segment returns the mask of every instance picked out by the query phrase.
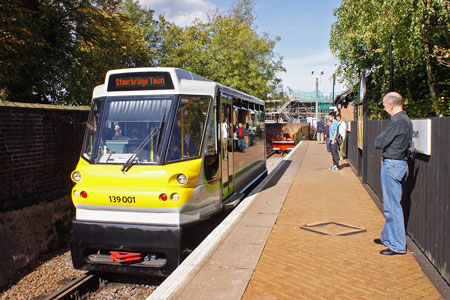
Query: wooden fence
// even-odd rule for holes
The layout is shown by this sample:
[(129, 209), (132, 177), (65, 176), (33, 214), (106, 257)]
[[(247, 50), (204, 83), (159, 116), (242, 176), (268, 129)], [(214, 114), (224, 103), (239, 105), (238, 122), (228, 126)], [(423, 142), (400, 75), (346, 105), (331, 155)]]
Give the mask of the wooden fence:
[[(450, 213), (449, 209), (450, 197), (450, 117), (444, 118), (432, 118), (432, 155), (417, 154), (415, 160), (410, 164), (407, 185), (402, 201), (405, 217), (405, 223), (408, 234), (431, 262), (446, 281), (450, 284)], [(375, 149), (374, 144), (375, 137), (387, 126), (388, 120), (373, 120), (367, 122), (367, 149), (363, 151), (357, 147), (357, 122), (352, 122), (351, 126), (352, 130), (348, 136), (347, 153), (348, 159), (361, 176), (366, 173), (363, 179), (382, 200), (380, 176), (381, 151)], [(367, 162), (365, 167), (363, 163), (366, 155)]]

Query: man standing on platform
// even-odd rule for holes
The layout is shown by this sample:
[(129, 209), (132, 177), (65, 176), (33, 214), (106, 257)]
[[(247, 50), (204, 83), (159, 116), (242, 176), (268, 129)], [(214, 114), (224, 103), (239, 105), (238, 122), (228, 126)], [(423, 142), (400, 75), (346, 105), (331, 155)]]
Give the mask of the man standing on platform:
[(385, 225), (382, 231), (380, 239), (375, 239), (374, 242), (378, 244), (382, 244), (388, 247), (388, 248), (379, 252), (384, 255), (406, 254), (406, 236), (403, 212), (401, 204), (402, 194), (403, 188), (408, 175), (407, 152), (412, 136), (412, 124), (409, 118), (403, 110), (403, 100), (401, 94), (394, 92), (386, 94), (383, 100), (384, 110), (392, 117), (386, 128), (375, 138), (375, 147), (382, 150), (381, 177), (383, 204), (383, 208), (385, 219)]
[(330, 112), (328, 116), (329, 122), (330, 120), (329, 139), (329, 143), (332, 156), (333, 165), (328, 169), (336, 172), (339, 168), (339, 156), (337, 140), (339, 126), (337, 121), (336, 120), (336, 115), (334, 112)]
[(325, 129), (324, 124), (322, 121), (318, 121), (320, 122), (317, 122), (317, 126), (316, 130), (317, 140), (319, 143), (319, 144), (323, 144), (324, 142), (324, 133)]
[(339, 150), (339, 153), (340, 159), (344, 159), (344, 146), (346, 142), (347, 130), (347, 126), (345, 121), (343, 121), (341, 116), (339, 112), (337, 115), (337, 119), (339, 126), (339, 134), (341, 138)]

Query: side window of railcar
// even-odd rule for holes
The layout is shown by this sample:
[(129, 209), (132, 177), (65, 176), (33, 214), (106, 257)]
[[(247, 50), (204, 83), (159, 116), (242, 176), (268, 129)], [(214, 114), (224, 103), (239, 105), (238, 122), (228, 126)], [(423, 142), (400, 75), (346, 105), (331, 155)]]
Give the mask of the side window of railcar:
[(87, 130), (86, 132), (82, 150), (82, 156), (86, 158), (86, 159), (90, 161), (93, 154), (94, 141), (100, 130), (101, 126), (100, 121), (101, 123), (103, 112), (103, 108), (104, 98), (100, 99), (94, 99), (93, 102), (89, 118), (87, 125)]
[(209, 122), (206, 131), (205, 143), (206, 143), (205, 151), (204, 156), (204, 165), (205, 179), (210, 183), (218, 178), (219, 174), (219, 160), (217, 138), (218, 131), (217, 120), (217, 108), (213, 102), (213, 108), (210, 113)]
[(183, 159), (189, 159), (199, 157), (202, 143), (202, 139), (206, 124), (211, 98), (204, 96), (182, 96), (178, 106), (170, 143), (168, 150), (167, 161), (171, 162)]
[(210, 115), (210, 120), (207, 129), (205, 143), (206, 143), (205, 156), (209, 156), (217, 154), (217, 136), (216, 134), (218, 131), (216, 120), (216, 109), (214, 106), (214, 108)]

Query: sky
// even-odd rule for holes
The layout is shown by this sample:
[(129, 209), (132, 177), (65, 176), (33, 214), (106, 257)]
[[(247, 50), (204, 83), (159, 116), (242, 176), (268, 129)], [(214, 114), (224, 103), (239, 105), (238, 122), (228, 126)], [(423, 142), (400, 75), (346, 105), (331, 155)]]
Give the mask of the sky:
[[(316, 78), (319, 78), (319, 91), (331, 94), (333, 89), (332, 76), (339, 62), (333, 57), (329, 48), (329, 41), (331, 26), (336, 20), (332, 11), (340, 6), (341, 0), (322, 0), (318, 1), (294, 0), (256, 0), (255, 13), (256, 17), (255, 24), (259, 33), (266, 32), (273, 38), (279, 36), (280, 40), (276, 45), (274, 51), (283, 58), (283, 65), (287, 71), (277, 75), (282, 79), (284, 88), (288, 87), (295, 92), (310, 92), (315, 91)], [(233, 5), (233, 0), (140, 0), (141, 5), (154, 10), (156, 15), (162, 14), (170, 21), (182, 26), (189, 26), (195, 17), (206, 21), (208, 14), (218, 9), (222, 11), (230, 11)], [(335, 88), (335, 95), (340, 94), (344, 88), (343, 84), (336, 81)], [(324, 74), (320, 75), (322, 70)]]

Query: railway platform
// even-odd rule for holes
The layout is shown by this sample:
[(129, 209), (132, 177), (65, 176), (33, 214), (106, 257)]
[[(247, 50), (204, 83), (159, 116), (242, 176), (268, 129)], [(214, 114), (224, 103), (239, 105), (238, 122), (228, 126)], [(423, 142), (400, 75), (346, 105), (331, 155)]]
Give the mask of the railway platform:
[(147, 299), (196, 300), (202, 299), (259, 300), (304, 299), (450, 299), (449, 288), (428, 264), (412, 241), (408, 239), (408, 251), (406, 255), (385, 256), (378, 253), (386, 247), (374, 243), (373, 239), (378, 238), (384, 224), (384, 217), (374, 196), (364, 186), (346, 161), (342, 161), (340, 171), (330, 171), (331, 155), (326, 151), (326, 147), (315, 142), (301, 142), (258, 187), (255, 191), (240, 204)]

